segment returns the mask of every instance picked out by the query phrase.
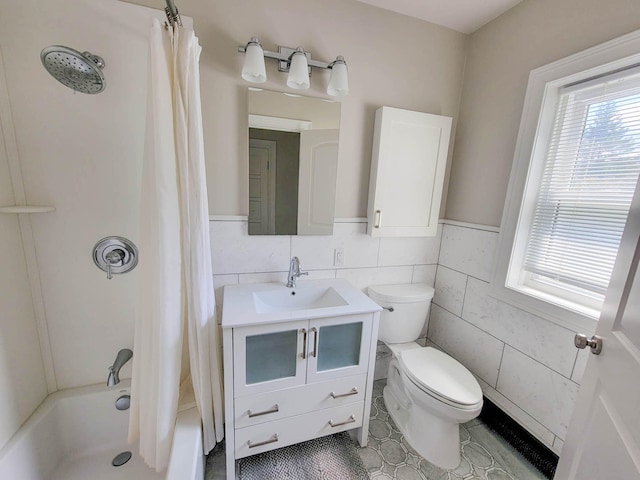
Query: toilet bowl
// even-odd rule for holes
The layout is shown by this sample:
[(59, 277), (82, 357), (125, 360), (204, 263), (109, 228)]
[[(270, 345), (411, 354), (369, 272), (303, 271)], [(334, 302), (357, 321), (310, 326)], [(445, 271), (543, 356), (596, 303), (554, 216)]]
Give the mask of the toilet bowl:
[(422, 347), (415, 342), (426, 324), (434, 289), (424, 284), (388, 285), (370, 286), (368, 290), (369, 296), (384, 308), (380, 321), (379, 338), (389, 346), (393, 356), (389, 366), (387, 384), (383, 392), (384, 401), (388, 411), (397, 426), (413, 449), (430, 462), (445, 469), (452, 469), (458, 466), (460, 459), (459, 425), (479, 416), (483, 403), (481, 387), (471, 373), (461, 364), (451, 357), (433, 347)]

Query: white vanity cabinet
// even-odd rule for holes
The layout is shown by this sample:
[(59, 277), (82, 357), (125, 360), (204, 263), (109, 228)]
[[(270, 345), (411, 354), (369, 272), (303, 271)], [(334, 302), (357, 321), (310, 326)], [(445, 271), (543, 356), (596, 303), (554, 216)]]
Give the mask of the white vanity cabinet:
[(411, 237), (436, 235), (447, 160), (452, 119), (448, 117), (384, 106), (376, 111), (368, 206), (368, 234), (374, 236)]
[[(354, 428), (358, 429), (358, 439), (361, 445), (366, 446), (377, 337), (379, 307), (346, 282), (334, 280), (367, 300), (355, 313), (344, 306), (248, 315), (241, 319), (228, 317), (234, 312), (223, 303), (223, 320), (227, 470), (227, 479), (235, 479), (235, 460), (254, 454)], [(260, 289), (262, 285), (250, 286), (235, 285), (225, 287), (225, 301), (234, 302), (233, 295), (239, 291)], [(268, 285), (263, 288), (281, 288), (285, 294), (298, 293), (306, 287), (287, 289), (283, 286)]]

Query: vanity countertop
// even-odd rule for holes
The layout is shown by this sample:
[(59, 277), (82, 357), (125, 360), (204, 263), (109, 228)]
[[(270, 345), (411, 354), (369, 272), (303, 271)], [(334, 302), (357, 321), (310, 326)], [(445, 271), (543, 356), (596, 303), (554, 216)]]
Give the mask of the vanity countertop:
[(381, 307), (361, 291), (344, 279), (326, 279), (322, 280), (299, 280), (297, 287), (289, 288), (282, 283), (271, 283), (228, 285), (224, 287), (222, 327), (226, 328), (319, 318), (370, 313), (381, 311)]

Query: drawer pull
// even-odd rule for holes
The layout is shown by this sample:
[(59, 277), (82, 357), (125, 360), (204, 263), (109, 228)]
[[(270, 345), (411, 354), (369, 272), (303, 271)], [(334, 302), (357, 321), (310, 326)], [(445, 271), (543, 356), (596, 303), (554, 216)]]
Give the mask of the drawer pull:
[(342, 422), (336, 423), (333, 422), (333, 420), (330, 420), (329, 423), (331, 427), (336, 427), (341, 426), (347, 424), (356, 422), (355, 416), (353, 415), (351, 415), (347, 420)]
[(270, 409), (265, 411), (259, 412), (252, 412), (252, 410), (248, 410), (248, 414), (249, 418), (251, 418), (268, 414), (279, 412), (279, 406), (280, 405), (276, 404)]
[(358, 394), (358, 389), (355, 387), (353, 387), (349, 392), (341, 394), (336, 394), (335, 392), (331, 392), (330, 395), (331, 397), (335, 399), (339, 398)]
[(252, 443), (250, 439), (247, 443), (249, 448), (253, 448), (265, 445), (272, 443), (278, 442), (278, 434), (274, 434), (270, 439), (261, 442), (253, 443)]

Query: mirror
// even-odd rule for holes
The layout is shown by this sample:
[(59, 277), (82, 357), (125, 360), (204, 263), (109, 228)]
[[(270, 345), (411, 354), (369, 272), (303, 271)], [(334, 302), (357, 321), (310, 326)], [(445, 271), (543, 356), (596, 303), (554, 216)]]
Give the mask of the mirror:
[(250, 235), (331, 235), (333, 231), (338, 153), (338, 141), (341, 103), (332, 100), (307, 97), (293, 94), (249, 88), (248, 94), (249, 138), (249, 221), (248, 230)]

